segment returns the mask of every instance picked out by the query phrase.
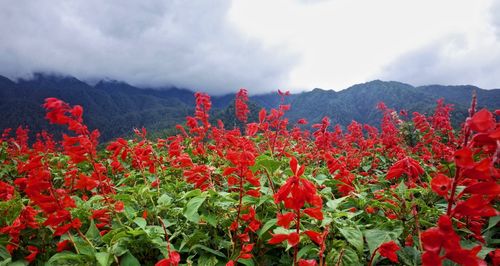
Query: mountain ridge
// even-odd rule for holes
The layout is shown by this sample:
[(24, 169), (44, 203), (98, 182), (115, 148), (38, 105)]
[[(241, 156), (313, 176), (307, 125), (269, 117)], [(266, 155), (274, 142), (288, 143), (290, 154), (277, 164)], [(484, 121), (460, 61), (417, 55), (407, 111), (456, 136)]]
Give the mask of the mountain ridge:
[[(0, 130), (7, 128), (15, 128), (19, 125), (29, 125), (32, 130), (37, 132), (43, 129), (57, 133), (61, 130), (51, 125), (44, 119), (43, 100), (48, 97), (57, 97), (73, 105), (80, 104), (85, 108), (84, 119), (90, 128), (99, 128), (103, 141), (129, 134), (134, 127), (145, 127), (153, 131), (162, 131), (185, 121), (185, 117), (193, 114), (195, 102), (194, 92), (188, 89), (175, 87), (165, 87), (161, 89), (141, 88), (117, 80), (102, 80), (92, 85), (70, 76), (35, 73), (32, 79), (21, 79), (14, 81), (0, 75), (0, 113), (4, 118), (0, 123)], [(486, 90), (470, 85), (451, 86), (447, 85), (429, 85), (416, 87), (402, 82), (374, 80), (373, 81), (357, 84), (340, 91), (326, 90), (318, 88), (286, 97), (285, 103), (291, 104), (291, 109), (286, 115), (292, 124), (301, 118), (306, 118), (311, 124), (319, 122), (325, 116), (329, 116), (334, 124), (338, 123), (345, 127), (353, 120), (363, 123), (378, 125), (381, 114), (375, 107), (381, 100), (388, 106), (397, 110), (405, 109), (409, 112), (431, 113), (438, 98), (445, 98), (445, 102), (454, 104), (453, 120), (456, 125), (465, 119), (472, 92), (476, 91), (480, 108), (500, 109), (500, 89)], [(234, 110), (234, 93), (225, 95), (211, 96), (214, 110), (213, 117), (222, 119), (230, 126), (236, 123), (229, 110)], [(281, 98), (276, 92), (249, 96), (254, 111), (260, 108), (277, 108), (281, 102)]]

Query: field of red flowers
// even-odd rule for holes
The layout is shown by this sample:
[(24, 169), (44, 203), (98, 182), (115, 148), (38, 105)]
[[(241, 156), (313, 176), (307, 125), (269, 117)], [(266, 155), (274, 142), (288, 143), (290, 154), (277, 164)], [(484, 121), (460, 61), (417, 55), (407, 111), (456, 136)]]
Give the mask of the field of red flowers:
[[(209, 95), (196, 93), (196, 114), (177, 127), (180, 133), (165, 139), (149, 140), (145, 130), (135, 130), (135, 139), (116, 139), (103, 147), (98, 144), (99, 132), (89, 130), (83, 121), (83, 107), (52, 98), (45, 99), (48, 121), (66, 128), (70, 133), (57, 140), (43, 132), (30, 142), (27, 129), (20, 127), (14, 132), (4, 131), (0, 144), (0, 265), (243, 265), (449, 265), (500, 265), (499, 206), (500, 123), (496, 121), (500, 111), (476, 110), (476, 101), (473, 96), (469, 117), (460, 131), (453, 130), (449, 118), (452, 107), (439, 100), (433, 115), (398, 113), (381, 103), (378, 107), (383, 114), (380, 129), (353, 122), (345, 129), (331, 125), (327, 117), (307, 131), (307, 120), (289, 121), (284, 116), (290, 106), (283, 104), (277, 109), (259, 111), (258, 122), (248, 123), (247, 91), (241, 89), (235, 100), (236, 117), (245, 125), (228, 129), (221, 122), (211, 123), (209, 115), (211, 104)], [(288, 94), (279, 92), (283, 99)]]

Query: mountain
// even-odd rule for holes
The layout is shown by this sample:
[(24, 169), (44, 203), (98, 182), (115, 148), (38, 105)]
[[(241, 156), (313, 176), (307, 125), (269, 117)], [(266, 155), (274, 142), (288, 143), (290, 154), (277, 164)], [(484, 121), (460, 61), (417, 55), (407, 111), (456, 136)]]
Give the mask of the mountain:
[[(84, 119), (91, 129), (98, 128), (101, 133), (101, 140), (106, 141), (116, 137), (129, 135), (134, 127), (145, 127), (151, 132), (163, 131), (185, 121), (185, 117), (193, 114), (195, 103), (194, 92), (183, 88), (169, 87), (159, 89), (139, 88), (123, 82), (110, 80), (103, 80), (92, 86), (73, 77), (36, 73), (32, 79), (21, 79), (15, 82), (0, 75), (0, 113), (2, 117), (0, 124), (0, 130), (7, 128), (15, 128), (19, 125), (28, 125), (33, 133), (45, 129), (57, 134), (61, 131), (61, 127), (49, 125), (44, 118), (45, 112), (41, 106), (46, 97), (57, 97), (73, 105), (79, 104), (84, 107)], [(500, 89), (492, 90), (484, 90), (474, 86), (451, 86), (433, 85), (417, 87), (400, 82), (375, 80), (370, 82), (355, 85), (341, 91), (317, 89), (287, 96), (284, 103), (291, 104), (291, 109), (286, 116), (293, 123), (302, 118), (306, 118), (311, 124), (320, 122), (324, 116), (329, 116), (334, 124), (338, 123), (345, 126), (353, 120), (374, 125), (379, 125), (381, 114), (375, 107), (381, 100), (388, 106), (397, 110), (405, 109), (410, 113), (414, 111), (431, 114), (438, 98), (445, 98), (445, 102), (453, 104), (455, 109), (452, 119), (456, 126), (465, 119), (473, 91), (477, 92), (479, 107), (494, 109), (500, 109)], [(212, 97), (213, 107), (212, 118), (221, 118), (228, 127), (239, 125), (234, 116), (234, 94)], [(282, 98), (276, 93), (250, 96), (251, 121), (255, 121), (259, 109), (263, 107), (267, 109), (279, 107)]]

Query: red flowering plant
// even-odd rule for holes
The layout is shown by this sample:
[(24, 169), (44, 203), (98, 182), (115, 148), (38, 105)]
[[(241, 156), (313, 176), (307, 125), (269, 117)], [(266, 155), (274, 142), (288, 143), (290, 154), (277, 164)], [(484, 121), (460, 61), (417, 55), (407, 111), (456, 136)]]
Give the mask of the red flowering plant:
[[(477, 254), (484, 248), (483, 244), (487, 242), (483, 235), (483, 230), (488, 218), (500, 215), (499, 211), (494, 205), (500, 194), (500, 186), (498, 182), (499, 173), (497, 166), (499, 161), (500, 145), (500, 134), (496, 134), (500, 127), (493, 114), (484, 108), (476, 113), (476, 98), (474, 95), (468, 117), (463, 129), (462, 146), (454, 152), (454, 169), (449, 173), (454, 175), (450, 178), (444, 174), (439, 174), (432, 179), (431, 184), (432, 190), (447, 201), (446, 213), (439, 218), (438, 226), (429, 229), (422, 233), (421, 238), (424, 250), (422, 257), (423, 265), (442, 265), (443, 261), (447, 259), (459, 264), (468, 265), (486, 265), (485, 261)], [(462, 245), (461, 238), (453, 227), (454, 221), (458, 228), (467, 228), (469, 237), (475, 239), (479, 242), (469, 249)], [(461, 192), (457, 190), (462, 187)]]
[[(310, 128), (304, 118), (289, 122), (286, 111), (292, 107), (284, 102), (289, 92), (277, 92), (281, 100), (276, 109), (258, 111), (258, 118), (251, 116), (248, 91), (241, 89), (230, 110), (235, 119), (227, 121), (210, 120), (211, 101), (208, 95), (197, 92), (195, 114), (176, 127), (180, 134), (156, 139), (144, 129), (134, 131), (136, 137), (114, 139), (101, 148), (98, 144), (98, 131), (89, 129), (83, 122), (83, 108), (52, 98), (46, 99), (47, 119), (67, 129), (61, 139), (42, 132), (31, 141), (26, 127), (3, 131), (0, 141), (0, 264), (93, 265), (254, 265), (452, 265), (498, 265), (498, 214), (499, 113), (486, 110), (475, 111), (475, 101), (462, 131), (453, 130), (450, 122), (451, 106), (439, 101), (432, 115), (396, 111), (380, 103), (382, 122), (379, 128), (353, 121), (346, 128), (332, 124), (329, 118), (313, 121)], [(231, 129), (226, 129), (224, 123), (229, 124), (238, 120)]]
[(271, 234), (272, 238), (267, 242), (270, 244), (279, 244), (285, 241), (294, 248), (293, 253), (293, 265), (305, 264), (304, 260), (298, 258), (299, 244), (301, 235), (304, 234), (314, 242), (319, 245), (323, 245), (324, 239), (320, 232), (312, 230), (301, 230), (301, 218), (303, 224), (304, 218), (309, 217), (310, 219), (322, 221), (324, 217), (322, 211), (322, 201), (321, 196), (316, 193), (316, 188), (314, 184), (302, 176), (305, 171), (305, 164), (299, 167), (297, 159), (291, 156), (290, 163), (290, 167), (292, 174), (274, 195), (274, 199), (276, 203), (284, 203), (285, 210), (289, 208), (290, 212), (282, 213), (277, 213), (277, 225), (285, 229), (289, 229), (293, 221), (295, 229), (293, 232)]

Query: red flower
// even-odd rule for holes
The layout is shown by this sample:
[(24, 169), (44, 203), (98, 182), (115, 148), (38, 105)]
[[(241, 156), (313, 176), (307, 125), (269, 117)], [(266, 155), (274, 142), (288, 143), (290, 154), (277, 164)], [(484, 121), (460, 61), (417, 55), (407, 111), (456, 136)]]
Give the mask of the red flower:
[(443, 174), (438, 174), (438, 175), (434, 177), (431, 181), (431, 187), (433, 191), (442, 196), (447, 196), (451, 186), (452, 182), (450, 178)]
[(115, 204), (115, 211), (118, 212), (122, 212), (124, 209), (124, 203), (121, 201), (117, 201)]
[(380, 254), (382, 256), (387, 258), (393, 262), (398, 263), (398, 257), (396, 253), (401, 248), (393, 241), (389, 241), (391, 242), (387, 242), (380, 245), (378, 251)]
[(0, 200), (7, 201), (11, 199), (12, 199), (14, 192), (14, 187), (4, 182), (0, 181)]
[(173, 251), (169, 253), (169, 257), (168, 259), (166, 258), (159, 261), (154, 265), (156, 266), (176, 266), (179, 264), (180, 260), (180, 254), (175, 251)]
[(466, 193), (474, 194), (489, 195), (500, 195), (500, 186), (497, 182), (493, 181), (489, 181), (491, 182), (485, 182), (477, 183), (466, 188), (463, 192)]
[(300, 261), (299, 259), (299, 266), (314, 266), (318, 265), (316, 261), (317, 260), (312, 259), (308, 260), (301, 259)]
[(282, 214), (278, 213), (277, 216), (277, 225), (281, 226), (285, 228), (289, 228), (291, 223), (295, 217), (295, 214), (291, 212), (287, 212), (289, 213)]
[(297, 122), (297, 124), (304, 125), (308, 123), (308, 121), (306, 119), (302, 118), (303, 119), (299, 119)]
[(272, 234), (271, 233), (272, 237), (268, 242), (268, 244), (272, 244), (272, 245), (281, 243), (282, 242), (288, 239), (288, 235), (286, 234)]
[(459, 202), (456, 206), (454, 210), (455, 215), (470, 216), (488, 216), (486, 217), (496, 216), (500, 214), (500, 212), (490, 205), (491, 198), (486, 198), (479, 194), (475, 194), (464, 201)]
[(310, 216), (318, 220), (323, 220), (323, 214), (321, 210), (321, 208), (308, 208), (304, 210), (304, 214), (305, 213)]
[(367, 206), (369, 207), (366, 207), (365, 211), (370, 214), (372, 214), (376, 212), (376, 210), (371, 206)]
[(298, 244), (300, 240), (300, 237), (298, 233), (294, 232), (288, 235), (288, 243), (292, 246), (294, 246)]
[(425, 251), (422, 255), (422, 266), (441, 266), (442, 264), (442, 260), (440, 256), (436, 253), (431, 251)]
[(319, 245), (321, 245), (323, 242), (323, 238), (322, 234), (314, 231), (308, 230), (304, 232), (312, 241)]
[(69, 240), (65, 240), (60, 242), (57, 244), (57, 252), (61, 252), (65, 250), (68, 250), (69, 248), (70, 241)]
[(31, 246), (31, 245), (27, 247), (30, 252), (30, 254), (25, 257), (26, 260), (31, 263), (36, 257), (39, 252), (38, 248), (34, 246)]
[(298, 244), (300, 240), (300, 235), (295, 232), (288, 234), (272, 234), (272, 238), (268, 241), (268, 244), (278, 244), (286, 240), (287, 240), (290, 245), (293, 246), (297, 245)]
[(470, 168), (474, 166), (474, 161), (473, 159), (471, 150), (468, 148), (464, 148), (460, 150), (458, 150), (456, 151), (454, 156), (455, 158), (455, 162), (457, 166), (465, 168)]
[(389, 170), (386, 177), (388, 180), (401, 177), (405, 173), (409, 178), (413, 179), (417, 179), (420, 175), (424, 173), (424, 171), (420, 165), (419, 162), (409, 157), (407, 157), (395, 163)]
[(482, 109), (473, 115), (473, 116), (468, 122), (469, 125), (472, 130), (480, 132), (485, 132), (495, 127), (495, 120), (491, 112), (490, 112), (486, 109)]
[(248, 114), (250, 111), (247, 106), (248, 96), (247, 90), (242, 88), (243, 89), (240, 89), (236, 96), (235, 103), (235, 109), (236, 117), (242, 122), (246, 122), (248, 118)]

